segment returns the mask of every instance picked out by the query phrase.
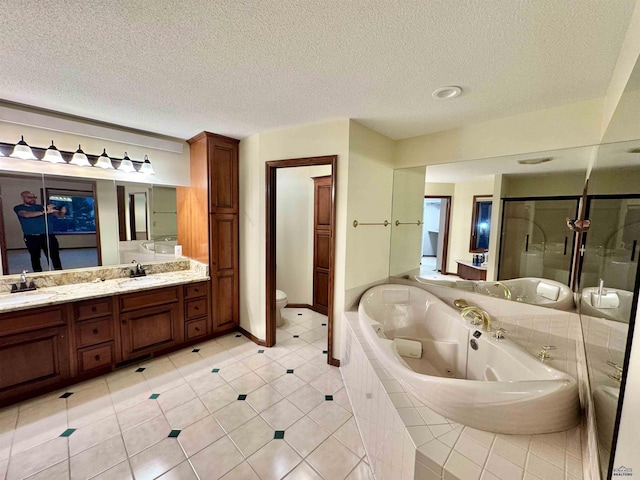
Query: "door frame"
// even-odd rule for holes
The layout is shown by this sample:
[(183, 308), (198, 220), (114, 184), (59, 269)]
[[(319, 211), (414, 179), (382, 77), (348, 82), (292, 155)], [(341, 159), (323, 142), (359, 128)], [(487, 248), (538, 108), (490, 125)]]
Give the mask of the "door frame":
[(276, 342), (276, 224), (276, 189), (277, 169), (282, 168), (287, 168), (324, 165), (331, 165), (332, 186), (331, 190), (332, 210), (331, 220), (332, 236), (330, 243), (330, 259), (329, 286), (327, 363), (339, 367), (339, 360), (333, 357), (334, 299), (335, 253), (336, 194), (337, 170), (337, 155), (326, 156), (277, 160), (265, 162), (266, 202), (266, 347), (273, 347)]
[[(425, 195), (424, 198), (427, 199), (441, 199), (439, 200), (447, 199), (447, 206), (445, 214), (445, 230), (443, 236), (443, 246), (442, 261), (441, 263), (443, 267), (440, 271), (440, 273), (446, 275), (451, 273), (447, 271), (448, 250), (450, 223), (451, 206), (452, 200), (452, 196), (440, 195)], [(424, 215), (424, 201), (423, 203), (423, 217)], [(436, 252), (436, 263), (437, 261), (437, 250)]]

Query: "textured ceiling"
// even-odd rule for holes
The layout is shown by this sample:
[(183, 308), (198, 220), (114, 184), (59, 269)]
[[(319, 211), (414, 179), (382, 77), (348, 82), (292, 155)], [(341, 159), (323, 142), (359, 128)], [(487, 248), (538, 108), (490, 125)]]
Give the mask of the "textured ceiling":
[[(246, 1), (230, 0), (141, 0), (79, 1), (3, 0), (4, 19), (0, 35), (0, 97), (11, 101), (186, 139), (204, 129), (240, 138), (260, 131), (335, 118), (350, 117), (390, 137), (398, 139), (601, 96), (605, 94), (636, 0), (419, 0), (324, 1), (286, 0)], [(465, 94), (452, 101), (433, 100), (430, 92), (443, 85), (461, 85)]]

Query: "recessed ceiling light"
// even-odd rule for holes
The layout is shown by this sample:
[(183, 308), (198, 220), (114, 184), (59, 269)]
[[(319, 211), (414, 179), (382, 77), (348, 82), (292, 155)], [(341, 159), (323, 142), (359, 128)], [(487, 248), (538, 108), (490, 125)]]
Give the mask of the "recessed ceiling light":
[(462, 89), (457, 86), (446, 86), (436, 90), (432, 93), (432, 97), (436, 99), (450, 99), (458, 97), (462, 93)]
[(518, 163), (524, 165), (535, 165), (548, 162), (552, 160), (552, 157), (548, 157), (544, 158), (538, 158), (532, 159), (518, 160)]

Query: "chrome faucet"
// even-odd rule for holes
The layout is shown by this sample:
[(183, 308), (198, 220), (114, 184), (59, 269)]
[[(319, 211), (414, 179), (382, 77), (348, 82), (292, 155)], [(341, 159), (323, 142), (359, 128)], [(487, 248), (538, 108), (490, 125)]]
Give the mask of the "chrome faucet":
[(26, 276), (27, 270), (23, 270), (20, 277), (20, 280), (22, 284), (26, 284), (27, 280)]
[(491, 332), (491, 321), (490, 317), (488, 313), (482, 309), (476, 306), (467, 306), (461, 310), (461, 315), (464, 319), (467, 315), (472, 314), (471, 325), (478, 325), (482, 324), (482, 329), (487, 332)]
[(503, 288), (504, 292), (504, 298), (510, 300), (512, 297), (511, 292), (507, 286), (503, 283), (498, 281), (493, 284), (495, 286), (499, 286)]
[(28, 270), (23, 270), (20, 276), (20, 282), (14, 283), (11, 284), (11, 293), (16, 293), (29, 291), (36, 290), (36, 287), (33, 280), (28, 283), (26, 275)]
[(606, 363), (615, 369), (615, 373), (609, 375), (609, 377), (613, 379), (618, 382), (621, 382), (623, 373), (623, 367), (613, 362), (608, 360)]
[(599, 279), (598, 287), (597, 292), (596, 303), (595, 307), (598, 308), (601, 306), (601, 300), (603, 295), (607, 295), (607, 291), (604, 287), (604, 281), (603, 279)]

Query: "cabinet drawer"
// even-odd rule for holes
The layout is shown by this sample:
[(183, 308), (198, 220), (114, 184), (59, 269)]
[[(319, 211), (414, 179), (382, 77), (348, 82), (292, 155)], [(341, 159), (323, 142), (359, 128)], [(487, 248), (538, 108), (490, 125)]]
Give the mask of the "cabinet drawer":
[(0, 336), (7, 334), (17, 333), (37, 329), (48, 327), (61, 326), (67, 324), (61, 307), (53, 307), (51, 308), (41, 308), (15, 312), (8, 312), (0, 315)]
[(112, 342), (84, 349), (78, 351), (78, 363), (79, 371), (82, 372), (109, 365), (114, 361), (114, 343)]
[(189, 321), (185, 325), (185, 340), (190, 340), (207, 334), (207, 318), (201, 318), (203, 319)]
[(100, 317), (100, 316), (111, 315), (112, 311), (112, 301), (110, 297), (102, 299), (76, 303), (75, 308), (76, 311), (75, 320), (80, 321)]
[(186, 302), (186, 313), (185, 311), (186, 319), (188, 320), (207, 315), (208, 311), (207, 306), (207, 298), (192, 300)]
[(114, 339), (113, 330), (113, 321), (111, 317), (88, 321), (76, 324), (76, 333), (77, 347), (84, 347), (94, 345), (105, 342), (110, 341)]
[(145, 307), (156, 306), (178, 301), (180, 297), (179, 294), (179, 287), (171, 287), (169, 288), (157, 289), (121, 295), (119, 299), (120, 305), (120, 312), (138, 309)]
[(189, 285), (185, 287), (185, 298), (189, 299), (192, 298), (206, 296), (207, 294), (207, 282), (197, 283), (198, 284)]

